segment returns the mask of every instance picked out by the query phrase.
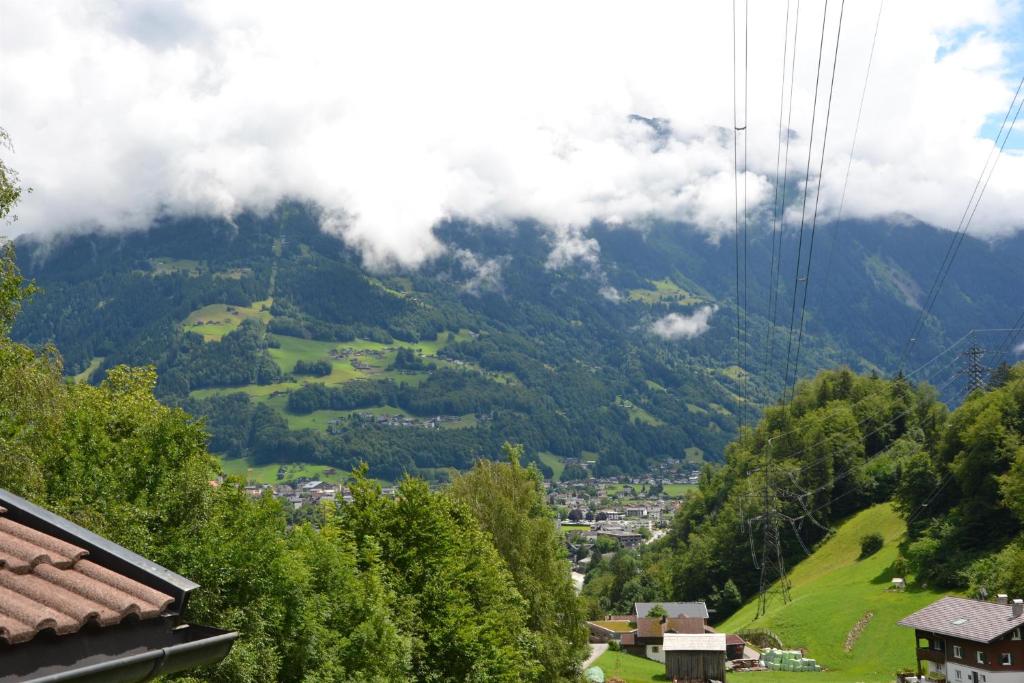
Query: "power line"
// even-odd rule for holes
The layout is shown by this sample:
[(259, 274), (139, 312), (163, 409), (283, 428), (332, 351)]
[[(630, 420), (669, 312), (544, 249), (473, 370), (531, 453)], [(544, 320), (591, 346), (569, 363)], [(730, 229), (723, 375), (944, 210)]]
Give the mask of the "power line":
[[(778, 309), (778, 292), (780, 283), (784, 240), (784, 229), (786, 198), (788, 187), (789, 154), (791, 137), (794, 90), (795, 82), (795, 69), (797, 53), (800, 9), (800, 0), (797, 1), (793, 33), (793, 48), (790, 72), (789, 104), (788, 109), (785, 142), (785, 152), (782, 166), (783, 170), (783, 177), (781, 185), (781, 199), (778, 209), (778, 238), (777, 263), (773, 262), (774, 272), (769, 293), (768, 332), (768, 372), (770, 372), (771, 362), (774, 357), (774, 329), (776, 325)], [(776, 175), (776, 185), (778, 189), (778, 165)], [(784, 71), (783, 73), (783, 89), (785, 85)], [(780, 138), (781, 136), (781, 113), (780, 115)], [(773, 226), (773, 246), (775, 236)]]
[[(741, 277), (739, 227), (738, 146), (738, 132), (737, 71), (736, 0), (732, 2), (732, 49), (733, 77), (732, 83), (733, 105), (734, 157), (734, 225), (735, 277), (736, 303), (736, 350), (737, 366), (741, 368), (742, 358), (742, 304), (740, 284)], [(741, 387), (737, 409), (738, 430), (742, 431), (744, 424), (744, 402)]]
[(824, 130), (812, 221), (810, 243), (804, 279), (804, 289), (802, 301), (797, 345), (794, 361), (793, 383), (794, 387), (798, 377), (799, 360), (801, 352), (808, 295), (810, 288), (810, 277), (814, 250), (817, 220), (820, 201), (824, 162), (826, 153), (830, 118), (836, 71), (845, 5), (845, 0), (842, 0), (840, 8), (835, 48)]
[(819, 88), (820, 83), (821, 65), (824, 43), (829, 0), (825, 0), (824, 6), (817, 64), (811, 122), (806, 167), (803, 199), (797, 249), (797, 262), (795, 271), (793, 296), (787, 350), (783, 387), (783, 397), (785, 401), (786, 389), (789, 383), (789, 370), (792, 356), (793, 336), (796, 320), (796, 304), (799, 287), (802, 258), (803, 241), (810, 176)]
[[(1022, 77), (991, 148), (988, 156), (959, 222), (942, 263), (929, 291), (925, 306), (920, 311), (901, 353), (898, 365), (900, 369), (912, 350), (923, 327), (925, 319), (929, 315), (954, 261), (977, 209), (980, 204), (999, 159), (1020, 114), (1024, 99), (1017, 101), (1024, 83), (1024, 77)], [(1012, 121), (1006, 126), (1012, 113)]]
[[(769, 280), (768, 320), (765, 365), (765, 374), (766, 378), (770, 375), (773, 355), (775, 318), (774, 312), (778, 285), (778, 274), (776, 268), (776, 259), (777, 253), (781, 267), (781, 234), (784, 222), (785, 187), (786, 181), (785, 174), (782, 183), (782, 192), (783, 212), (779, 211), (780, 173), (780, 165), (782, 154), (783, 126), (783, 115), (785, 108), (786, 67), (789, 43), (789, 26), (790, 0), (787, 0), (784, 31), (784, 46), (780, 84), (780, 101), (772, 221), (772, 239)], [(791, 122), (792, 110), (793, 83), (796, 79), (791, 76), (790, 83), (789, 114), (786, 131), (786, 146), (785, 171), (788, 175), (789, 127)], [(793, 68), (795, 77), (795, 66), (800, 2), (797, 0), (794, 24)]]
[(867, 91), (884, 5), (884, 0), (880, 0), (877, 16), (862, 89), (850, 150), (847, 167), (845, 173), (838, 211), (833, 231), (825, 273), (825, 278), (822, 289), (822, 295), (827, 291), (831, 279), (832, 263), (837, 244), (839, 240), (840, 222), (842, 218), (850, 175)]

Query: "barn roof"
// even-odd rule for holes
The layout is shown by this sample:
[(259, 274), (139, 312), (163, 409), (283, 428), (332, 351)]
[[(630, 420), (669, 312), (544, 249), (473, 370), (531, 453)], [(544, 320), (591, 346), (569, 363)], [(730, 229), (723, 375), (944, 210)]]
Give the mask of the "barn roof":
[(709, 619), (709, 614), (705, 602), (639, 602), (634, 604), (634, 612), (637, 617), (647, 617), (650, 610), (659, 605), (664, 608), (668, 617), (672, 618), (683, 617)]

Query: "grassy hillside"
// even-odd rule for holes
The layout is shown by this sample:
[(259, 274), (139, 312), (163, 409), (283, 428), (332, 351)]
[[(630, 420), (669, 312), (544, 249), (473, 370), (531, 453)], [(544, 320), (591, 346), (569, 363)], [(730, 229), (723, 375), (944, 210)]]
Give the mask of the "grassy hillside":
[[(752, 601), (720, 626), (722, 631), (733, 632), (747, 628), (767, 628), (777, 633), (787, 647), (803, 647), (827, 669), (829, 681), (892, 681), (895, 670), (915, 665), (913, 633), (896, 625), (897, 621), (938, 598), (941, 594), (912, 587), (904, 593), (887, 592), (892, 575), (889, 568), (897, 556), (897, 545), (905, 530), (905, 525), (888, 503), (863, 511), (840, 525), (836, 534), (807, 559), (796, 566), (792, 573), (792, 601), (784, 606), (778, 598), (769, 607), (768, 614), (755, 621), (756, 605)], [(861, 537), (877, 530), (885, 539), (885, 546), (874, 556), (858, 561)], [(764, 672), (739, 676), (758, 682), (801, 680), (814, 674)], [(869, 612), (873, 615), (848, 652), (845, 646), (849, 633)]]
[[(765, 616), (755, 621), (756, 604), (753, 600), (720, 626), (721, 631), (734, 632), (747, 628), (770, 629), (780, 636), (788, 648), (802, 647), (829, 670), (821, 674), (808, 673), (760, 672), (730, 675), (731, 679), (752, 683), (785, 683), (803, 681), (878, 683), (893, 681), (896, 669), (915, 666), (913, 633), (895, 624), (900, 619), (938, 598), (941, 594), (912, 587), (904, 593), (887, 592), (892, 575), (888, 569), (897, 556), (897, 547), (906, 527), (888, 503), (859, 513), (841, 525), (834, 536), (792, 571), (792, 601), (784, 605), (777, 598)], [(616, 676), (629, 683), (665, 680), (662, 665), (625, 654), (608, 652), (596, 662), (610, 676)], [(881, 551), (869, 558), (858, 560), (861, 537), (876, 530), (884, 536), (885, 544)], [(869, 614), (873, 614), (848, 652), (845, 647), (851, 630)]]

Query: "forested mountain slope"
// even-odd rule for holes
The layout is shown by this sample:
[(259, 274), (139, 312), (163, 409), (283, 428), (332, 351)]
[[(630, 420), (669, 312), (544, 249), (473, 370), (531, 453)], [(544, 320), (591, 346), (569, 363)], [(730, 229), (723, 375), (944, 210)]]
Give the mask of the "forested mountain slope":
[[(468, 466), (476, 455), (495, 452), (505, 439), (525, 444), (529, 461), (542, 452), (596, 462), (593, 469), (603, 474), (643, 471), (648, 461), (668, 458), (719, 459), (736, 428), (740, 393), (757, 409), (778, 393), (788, 323), (792, 265), (784, 260), (773, 372), (764, 369), (770, 242), (767, 236), (751, 240), (750, 337), (745, 375), (736, 365), (733, 250), (685, 226), (654, 225), (644, 231), (594, 227), (592, 258), (552, 266), (549, 233), (529, 224), (503, 230), (447, 223), (436, 230), (449, 252), (415, 271), (370, 272), (344, 243), (319, 231), (316, 210), (290, 203), (265, 216), (241, 215), (232, 222), (200, 218), (163, 220), (144, 233), (75, 236), (44, 243), (19, 241), (19, 264), (43, 289), (28, 303), (14, 331), (15, 338), (37, 345), (53, 341), (64, 354), (66, 373), (96, 382), (116, 363), (155, 364), (159, 373), (158, 396), (208, 418), (214, 451), (262, 462), (303, 461), (349, 467), (365, 459), (375, 475), (391, 479), (408, 470), (430, 475), (438, 468)], [(826, 231), (811, 293), (801, 368), (806, 372), (843, 361), (858, 369), (891, 370), (950, 237), (926, 226), (847, 224), (829, 263), (831, 233)], [(1024, 260), (1024, 237), (996, 245), (967, 239), (911, 366), (973, 327), (1005, 327), (1018, 299), (1014, 272)], [(714, 306), (706, 332), (695, 337), (667, 339), (654, 334), (652, 324), (670, 313), (690, 315)]]

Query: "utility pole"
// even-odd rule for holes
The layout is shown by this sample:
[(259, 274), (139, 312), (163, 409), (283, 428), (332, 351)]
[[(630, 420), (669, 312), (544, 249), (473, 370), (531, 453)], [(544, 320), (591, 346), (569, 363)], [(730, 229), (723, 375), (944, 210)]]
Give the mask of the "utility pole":
[[(762, 543), (760, 557), (760, 577), (758, 606), (755, 619), (766, 614), (771, 594), (777, 591), (781, 596), (784, 604), (790, 602), (790, 583), (785, 566), (780, 529), (781, 514), (778, 493), (772, 482), (773, 466), (772, 442), (775, 437), (770, 437), (767, 442), (764, 451), (763, 475), (764, 479), (762, 515), (758, 518), (762, 525)], [(773, 584), (777, 585), (772, 589)]]
[(969, 392), (985, 388), (987, 378), (989, 371), (981, 362), (982, 357), (985, 355), (986, 351), (976, 343), (972, 343), (970, 347), (964, 351), (960, 353), (963, 364), (959, 374), (967, 377), (968, 387)]

